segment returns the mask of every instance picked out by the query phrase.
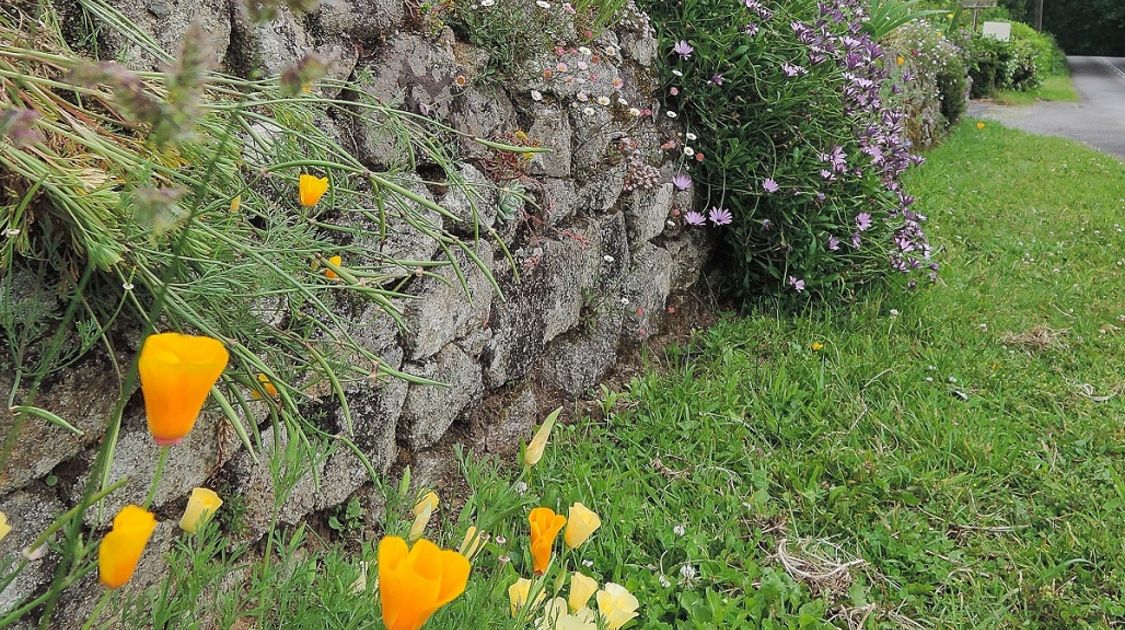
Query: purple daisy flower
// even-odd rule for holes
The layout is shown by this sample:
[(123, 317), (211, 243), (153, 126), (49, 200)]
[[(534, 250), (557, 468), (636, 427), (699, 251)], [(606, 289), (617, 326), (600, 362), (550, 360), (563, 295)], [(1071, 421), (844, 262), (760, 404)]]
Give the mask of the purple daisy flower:
[(721, 73), (717, 73), (710, 78), (710, 83), (711, 83), (717, 86), (722, 86), (724, 81), (724, 75)]
[(704, 215), (696, 211), (689, 211), (684, 216), (684, 220), (689, 225), (698, 226), (704, 225), (706, 221)]
[(800, 293), (805, 290), (805, 282), (803, 279), (799, 279), (793, 276), (788, 276), (788, 283), (796, 292)]
[(788, 77), (793, 78), (808, 72), (803, 67), (786, 62), (781, 65), (782, 72)]
[(728, 225), (733, 222), (733, 217), (731, 213), (728, 209), (713, 208), (709, 211), (708, 218), (715, 226), (721, 226)]
[(771, 178), (767, 178), (762, 185), (763, 189), (768, 193), (775, 193), (781, 188), (775, 180)]
[(753, 23), (748, 23), (744, 28), (744, 33), (748, 36), (753, 37), (758, 34), (760, 28), (757, 24)]
[(856, 217), (856, 223), (858, 228), (861, 232), (869, 229), (872, 225), (872, 219), (870, 214), (865, 212), (860, 212)]
[(833, 235), (828, 238), (827, 244), (827, 248), (832, 251), (837, 251), (840, 247), (840, 240)]
[(679, 40), (673, 47), (673, 51), (681, 57), (681, 59), (686, 60), (690, 58), (694, 51), (694, 48), (685, 40)]
[(862, 243), (861, 236), (858, 232), (852, 235), (851, 240), (851, 244), (854, 249), (859, 249)]
[(769, 231), (772, 229), (772, 222), (769, 218), (761, 220), (761, 225), (764, 231)]
[(684, 173), (678, 173), (672, 178), (672, 182), (676, 189), (680, 191), (686, 191), (692, 187), (692, 180), (690, 176)]

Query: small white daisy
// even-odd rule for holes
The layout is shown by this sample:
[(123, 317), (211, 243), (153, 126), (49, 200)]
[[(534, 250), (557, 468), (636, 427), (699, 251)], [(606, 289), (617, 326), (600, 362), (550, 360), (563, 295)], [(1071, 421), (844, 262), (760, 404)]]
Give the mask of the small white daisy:
[(583, 109), (583, 113), (587, 116), (592, 116), (595, 114), (595, 110), (591, 107), (587, 107)]
[(666, 112), (667, 117), (671, 119), (675, 119), (677, 117), (677, 113), (673, 111), (670, 110)]
[(605, 106), (609, 106), (611, 102), (609, 98), (605, 96), (600, 96), (602, 97), (598, 97), (597, 101), (599, 105)]
[(683, 152), (685, 156), (689, 157), (693, 157), (695, 154), (695, 150), (691, 147), (684, 147)]
[(537, 90), (531, 90), (530, 94), (533, 101), (542, 101), (543, 97), (542, 93)]

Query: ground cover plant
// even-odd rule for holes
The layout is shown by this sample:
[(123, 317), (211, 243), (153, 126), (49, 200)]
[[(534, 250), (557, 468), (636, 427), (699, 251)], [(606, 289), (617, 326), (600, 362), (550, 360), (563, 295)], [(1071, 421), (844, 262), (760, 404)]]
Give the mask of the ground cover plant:
[(802, 0), (776, 5), (757, 2), (734, 3), (711, 0), (690, 0), (680, 3), (644, 3), (662, 43), (668, 116), (682, 116), (693, 135), (684, 145), (683, 174), (709, 206), (733, 218), (724, 232), (723, 277), (732, 293), (749, 298), (764, 291), (789, 296), (792, 302), (853, 295), (859, 287), (901, 277), (912, 286), (937, 272), (922, 227), (924, 217), (910, 209), (914, 200), (901, 189), (900, 176), (914, 162), (904, 132), (904, 115), (882, 94), (892, 89), (880, 46), (863, 31), (862, 7), (851, 0), (824, 3)]

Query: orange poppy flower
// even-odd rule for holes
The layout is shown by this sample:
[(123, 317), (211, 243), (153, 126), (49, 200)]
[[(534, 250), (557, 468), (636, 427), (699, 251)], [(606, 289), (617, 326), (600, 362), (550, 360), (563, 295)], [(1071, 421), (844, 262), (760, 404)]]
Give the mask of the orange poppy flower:
[(469, 560), (453, 550), (442, 550), (427, 539), (418, 540), (411, 549), (400, 537), (385, 537), (379, 542), (378, 555), (379, 589), (384, 623), (388, 630), (419, 630), (435, 612), (464, 592), (470, 571)]
[(318, 177), (308, 174), (301, 174), (299, 180), (299, 200), (302, 206), (309, 208), (316, 206), (329, 187), (329, 182), (327, 177)]
[(541, 575), (545, 572), (550, 561), (555, 540), (567, 521), (566, 517), (557, 514), (549, 508), (541, 507), (532, 510), (529, 515), (529, 521), (531, 529), (530, 544), (533, 562), (533, 570), (537, 575)]
[(221, 342), (209, 337), (185, 335), (177, 333), (162, 333), (149, 336), (144, 342), (138, 364), (139, 375), (144, 398), (148, 427), (157, 444), (164, 446), (177, 444), (192, 430), (210, 390), (227, 365), (229, 354)]
[(115, 517), (111, 531), (102, 539), (99, 548), (99, 579), (104, 586), (111, 589), (119, 588), (128, 582), (131, 578), (147, 543), (156, 527), (156, 521), (153, 514), (136, 505), (125, 505)]

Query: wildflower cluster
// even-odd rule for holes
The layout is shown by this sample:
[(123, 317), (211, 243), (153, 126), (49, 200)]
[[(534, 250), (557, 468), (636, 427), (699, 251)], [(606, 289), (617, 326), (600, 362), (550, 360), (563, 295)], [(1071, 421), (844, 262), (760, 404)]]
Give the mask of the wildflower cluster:
[[(666, 104), (670, 111), (684, 114), (688, 125), (700, 138), (689, 156), (685, 150), (681, 167), (710, 205), (720, 210), (715, 225), (726, 221), (729, 210), (731, 226), (724, 231), (731, 289), (744, 297), (765, 290), (822, 296), (852, 293), (858, 286), (886, 278), (890, 269), (911, 277), (916, 270), (937, 271), (922, 226), (926, 218), (910, 210), (913, 200), (902, 188), (901, 175), (921, 158), (912, 157), (903, 114), (886, 95), (893, 88), (881, 47), (863, 32), (864, 8), (858, 0), (776, 2), (749, 0), (733, 3), (710, 0), (687, 0), (675, 8), (654, 2), (647, 4), (665, 48)], [(684, 216), (685, 222), (699, 224), (701, 216)], [(708, 38), (693, 37), (692, 33), (705, 31)], [(706, 160), (693, 159), (706, 152)]]
[(930, 146), (942, 137), (947, 129), (958, 120), (965, 109), (968, 94), (967, 73), (960, 49), (949, 41), (934, 25), (924, 20), (916, 20), (896, 29), (882, 43), (887, 52), (884, 61), (894, 81), (890, 89), (892, 101), (906, 112), (906, 133), (916, 147)]

